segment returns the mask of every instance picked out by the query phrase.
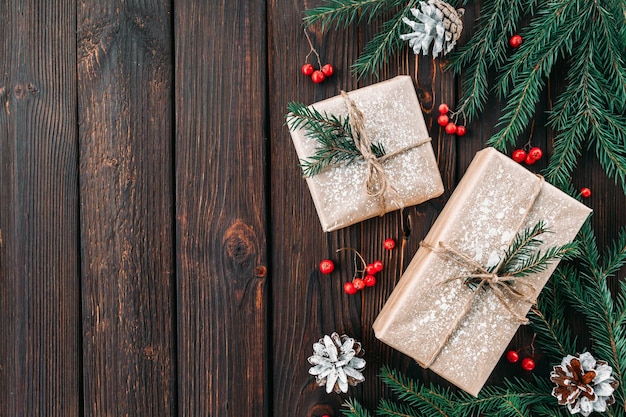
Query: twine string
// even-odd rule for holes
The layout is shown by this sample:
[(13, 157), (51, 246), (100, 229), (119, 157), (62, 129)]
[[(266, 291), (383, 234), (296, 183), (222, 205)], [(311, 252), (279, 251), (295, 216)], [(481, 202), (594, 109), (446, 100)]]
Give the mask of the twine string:
[[(399, 194), (390, 182), (389, 177), (382, 164), (387, 160), (431, 141), (430, 137), (405, 147), (379, 157), (376, 156), (372, 150), (372, 142), (365, 126), (365, 117), (354, 101), (350, 98), (346, 92), (342, 90), (341, 94), (348, 110), (349, 122), (353, 135), (353, 139), (359, 152), (363, 157), (367, 165), (367, 177), (365, 183), (366, 191), (369, 196), (376, 198), (379, 202), (381, 216), (387, 212), (388, 205), (385, 198), (385, 193), (390, 189), (396, 197)], [(394, 198), (390, 203), (399, 208), (403, 207)]]

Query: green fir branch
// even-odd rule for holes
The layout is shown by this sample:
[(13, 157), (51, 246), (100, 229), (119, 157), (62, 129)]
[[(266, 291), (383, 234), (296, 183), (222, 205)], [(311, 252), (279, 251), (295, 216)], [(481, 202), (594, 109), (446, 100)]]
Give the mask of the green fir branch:
[(553, 277), (543, 289), (538, 299), (536, 307), (532, 307), (529, 314), (530, 324), (536, 335), (537, 344), (541, 347), (542, 352), (556, 362), (571, 352), (577, 352), (576, 340), (565, 320), (566, 314), (566, 301), (564, 296), (555, 283), (555, 282), (568, 273), (570, 266), (566, 265), (558, 268)]
[(399, 0), (326, 0), (322, 5), (314, 8), (305, 10), (303, 21), (306, 27), (313, 25), (320, 22), (322, 32), (334, 25), (334, 29), (345, 28), (355, 23), (358, 24), (365, 20), (368, 24), (377, 16), (404, 2)]
[(342, 414), (347, 417), (372, 417), (368, 410), (363, 407), (359, 402), (354, 399), (349, 399), (344, 402), (343, 407)]
[[(339, 164), (349, 164), (364, 157), (356, 146), (348, 115), (343, 119), (334, 115), (322, 114), (313, 107), (292, 101), (288, 105), (287, 124), (290, 130), (304, 129), (308, 137), (315, 139), (319, 145), (315, 153), (306, 160), (301, 160), (300, 165), (305, 177), (315, 176), (328, 167)], [(378, 159), (386, 154), (384, 146), (380, 143), (372, 143), (370, 150)]]
[(398, 398), (425, 415), (432, 416), (447, 416), (454, 415), (454, 409), (449, 390), (432, 386), (428, 387), (406, 377), (396, 370), (387, 367), (383, 367), (380, 375), (383, 382), (396, 394)]
[(533, 227), (527, 228), (516, 234), (515, 238), (504, 254), (504, 260), (497, 272), (501, 276), (523, 277), (544, 271), (553, 260), (558, 259), (571, 259), (577, 255), (577, 243), (570, 243), (560, 246), (549, 248), (542, 252), (536, 249), (543, 243), (540, 237), (544, 233), (548, 232), (543, 221), (539, 221)]
[(409, 0), (393, 17), (382, 25), (381, 31), (372, 38), (365, 46), (363, 51), (352, 66), (352, 72), (359, 80), (370, 74), (378, 78), (378, 74), (380, 70), (388, 60), (389, 56), (395, 54), (402, 47), (404, 43), (400, 38), (405, 25), (401, 18), (409, 15), (410, 9), (416, 6), (419, 0)]
[(459, 101), (457, 113), (463, 113), (470, 121), (481, 113), (487, 100), (489, 91), (487, 79), (489, 68), (498, 68), (505, 62), (508, 45), (505, 34), (509, 35), (513, 33), (517, 22), (523, 12), (531, 12), (537, 0), (494, 0), (484, 2), (480, 15), (476, 23), (478, 30), (466, 45), (459, 47), (457, 51), (452, 53), (446, 68), (457, 74), (463, 74), (462, 87), (463, 94)]
[[(379, 403), (379, 405), (376, 411), (378, 416), (393, 417), (413, 417), (422, 416), (422, 414), (405, 404), (400, 404), (390, 400), (382, 399)], [(436, 417), (441, 417), (441, 414), (435, 414)], [(429, 416), (431, 415), (424, 414), (424, 416)]]

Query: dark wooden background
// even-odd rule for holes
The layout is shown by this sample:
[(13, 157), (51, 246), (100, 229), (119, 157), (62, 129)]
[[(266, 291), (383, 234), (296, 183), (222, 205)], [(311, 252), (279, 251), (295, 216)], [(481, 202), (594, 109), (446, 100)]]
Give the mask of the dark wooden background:
[[(323, 34), (313, 27), (310, 34), (323, 60), (336, 66), (337, 74), (320, 86), (313, 84), (298, 71), (309, 51), (301, 25), (302, 10), (322, 3), (318, 0), (40, 0), (0, 1), (0, 343), (0, 416), (308, 416), (337, 415), (345, 396), (327, 395), (306, 372), (313, 342), (334, 330), (362, 340), (367, 356), (366, 382), (350, 392), (371, 408), (386, 391), (375, 375), (385, 363), (428, 381), (444, 382), (373, 338), (371, 324), (473, 156), (493, 133), (501, 105), (492, 100), (464, 138), (447, 137), (434, 122), (441, 101), (453, 106), (460, 93), (458, 80), (442, 70), (442, 62), (404, 52), (391, 58), (379, 77), (383, 80), (402, 73), (412, 75), (432, 137), (447, 192), (438, 199), (328, 234), (322, 232), (283, 119), (288, 100), (311, 103), (376, 81), (370, 78), (357, 82), (348, 69), (381, 21)], [(589, 155), (583, 157), (574, 179), (574, 187), (589, 186), (594, 194), (587, 202), (595, 211), (593, 221), (601, 246), (609, 242), (624, 223), (625, 197)], [(342, 285), (352, 274), (348, 255), (335, 256), (337, 247), (356, 247), (369, 259), (380, 259), (387, 265), (375, 288), (353, 297), (343, 294)], [(539, 104), (533, 142), (550, 154), (552, 132), (545, 127), (544, 111), (563, 86), (561, 64)], [(317, 273), (318, 260), (329, 257), (336, 259), (339, 271), (328, 277)], [(524, 373), (502, 361), (489, 382)], [(472, 33), (480, 2), (467, 6), (465, 38)], [(400, 246), (392, 252), (383, 251), (382, 240), (395, 236)], [(531, 334), (522, 329), (511, 346), (527, 345)], [(545, 159), (531, 168), (538, 172), (547, 165)], [(546, 372), (547, 364), (540, 362), (537, 372)]]

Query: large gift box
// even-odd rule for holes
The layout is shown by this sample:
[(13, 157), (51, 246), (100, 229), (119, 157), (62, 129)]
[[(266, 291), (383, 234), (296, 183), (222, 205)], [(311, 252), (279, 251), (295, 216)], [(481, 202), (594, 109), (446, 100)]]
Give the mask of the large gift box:
[[(332, 165), (318, 174), (306, 178), (323, 230), (331, 231), (404, 207), (418, 204), (443, 194), (443, 186), (437, 163), (411, 77), (407, 76), (398, 77), (347, 93), (349, 97), (364, 117), (364, 129), (372, 142), (383, 146), (387, 155), (394, 155), (374, 162), (382, 168), (383, 173), (375, 173), (374, 181), (380, 180), (383, 175), (386, 186), (381, 195), (372, 195), (367, 189), (366, 184), (371, 173), (371, 165), (363, 158), (347, 164), (343, 163)], [(320, 143), (306, 128), (289, 129), (300, 161), (309, 160), (319, 148)], [(349, 113), (349, 105), (342, 94), (309, 106), (320, 113), (345, 118)]]
[[(500, 288), (471, 286), (462, 278), (481, 272), (492, 271), (500, 262), (515, 236), (543, 221), (550, 233), (541, 234), (540, 250), (561, 246), (572, 241), (591, 212), (587, 207), (491, 147), (478, 152), (375, 321), (373, 327), (377, 338), (414, 359), (422, 366), (430, 369), (470, 394), (477, 395), (489, 376), (532, 305), (532, 301), (539, 293), (558, 264), (558, 260), (549, 263), (544, 271), (524, 276), (524, 289), (532, 291), (531, 297), (513, 297), (511, 291)], [(440, 248), (455, 248), (453, 256)]]

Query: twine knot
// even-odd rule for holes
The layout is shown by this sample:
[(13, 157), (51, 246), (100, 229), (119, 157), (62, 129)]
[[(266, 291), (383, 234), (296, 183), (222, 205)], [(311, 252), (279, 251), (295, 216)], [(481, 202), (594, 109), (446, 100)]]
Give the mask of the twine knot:
[[(367, 178), (365, 184), (366, 190), (368, 195), (380, 200), (380, 216), (386, 213), (387, 204), (385, 200), (385, 193), (390, 189), (397, 196), (397, 190), (390, 183), (389, 177), (382, 164), (387, 160), (411, 149), (415, 148), (431, 141), (430, 137), (424, 139), (406, 147), (384, 155), (378, 158), (372, 150), (372, 142), (365, 127), (365, 117), (354, 101), (348, 95), (345, 91), (341, 90), (341, 94), (348, 110), (349, 118), (349, 122), (352, 132), (353, 139), (359, 152), (367, 165)], [(403, 206), (394, 199), (390, 202), (400, 208)]]

